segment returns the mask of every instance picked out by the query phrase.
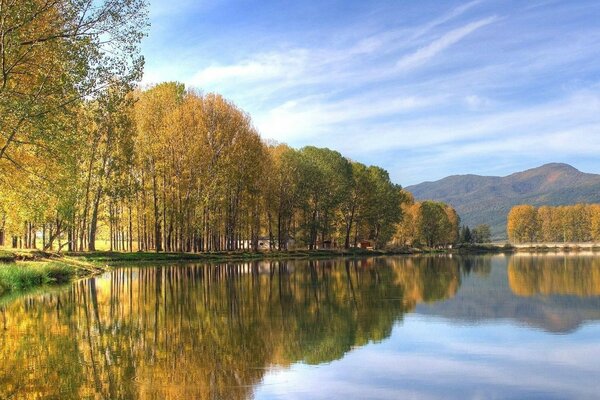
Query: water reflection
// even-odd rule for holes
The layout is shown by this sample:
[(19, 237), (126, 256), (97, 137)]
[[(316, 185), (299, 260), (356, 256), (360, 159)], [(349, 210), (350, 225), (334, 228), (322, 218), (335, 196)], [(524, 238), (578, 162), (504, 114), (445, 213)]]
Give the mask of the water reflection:
[[(454, 321), (511, 318), (539, 326), (540, 318), (523, 319), (518, 307), (507, 307), (499, 314), (489, 313), (516, 299), (536, 311), (540, 307), (536, 295), (559, 293), (594, 296), (598, 293), (598, 261), (575, 261), (576, 267), (561, 270), (552, 259), (547, 272), (540, 259), (477, 257), (387, 257), (372, 259), (324, 261), (260, 262), (242, 264), (169, 266), (118, 269), (97, 278), (79, 281), (65, 291), (38, 296), (28, 296), (0, 308), (0, 389), (0, 398), (76, 398), (121, 399), (137, 398), (178, 399), (242, 399), (252, 397), (254, 389), (273, 368), (325, 364), (338, 360), (354, 349), (389, 338), (394, 327), (410, 312), (441, 315)], [(566, 325), (570, 328), (590, 319), (600, 319), (600, 309), (597, 296), (578, 301), (569, 300), (565, 309), (581, 312), (581, 318), (568, 317)], [(563, 328), (562, 312), (541, 316), (549, 318), (551, 332), (558, 317)], [(562, 310), (563, 302), (544, 302), (545, 310)], [(590, 280), (577, 290), (576, 282), (580, 279)], [(572, 271), (576, 277), (563, 278)]]
[(600, 296), (600, 257), (583, 257), (575, 255), (517, 255), (511, 258), (508, 269), (508, 279), (512, 291), (519, 296), (550, 295), (570, 295), (583, 297)]
[(461, 270), (466, 273), (468, 264), (478, 265), (469, 276), (463, 274), (463, 278), (460, 290), (451, 300), (430, 304), (419, 304), (415, 311), (422, 314), (440, 316), (458, 323), (482, 323), (507, 320), (546, 331), (564, 334), (574, 331), (587, 321), (600, 319), (600, 257), (571, 255), (559, 256), (546, 255), (538, 256), (519, 255), (511, 256), (496, 255), (462, 259)]

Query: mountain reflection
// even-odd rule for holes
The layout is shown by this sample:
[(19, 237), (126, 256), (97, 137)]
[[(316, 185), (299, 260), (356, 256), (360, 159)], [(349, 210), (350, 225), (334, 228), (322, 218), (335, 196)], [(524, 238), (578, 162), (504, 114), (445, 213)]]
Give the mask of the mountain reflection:
[(518, 254), (511, 256), (498, 255), (494, 256), (460, 257), (462, 280), (460, 290), (447, 301), (430, 304), (417, 304), (416, 313), (440, 316), (456, 323), (477, 323), (507, 320), (530, 327), (539, 328), (547, 332), (568, 333), (578, 329), (585, 321), (600, 320), (600, 262), (595, 255), (545, 255), (535, 256)]

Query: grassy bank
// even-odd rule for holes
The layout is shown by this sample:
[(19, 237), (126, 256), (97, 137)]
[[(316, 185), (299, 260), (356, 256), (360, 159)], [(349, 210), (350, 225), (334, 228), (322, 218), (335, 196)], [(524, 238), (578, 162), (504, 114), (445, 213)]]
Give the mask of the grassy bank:
[(76, 275), (76, 270), (73, 266), (61, 262), (49, 261), (33, 261), (31, 262), (21, 262), (7, 263), (0, 265), (0, 295), (14, 291), (20, 291), (47, 284), (54, 284), (67, 282)]

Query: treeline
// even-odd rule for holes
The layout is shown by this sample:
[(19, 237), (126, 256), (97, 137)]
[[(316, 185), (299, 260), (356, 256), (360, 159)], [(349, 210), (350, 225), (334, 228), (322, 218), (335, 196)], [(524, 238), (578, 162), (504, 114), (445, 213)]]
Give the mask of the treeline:
[(507, 229), (509, 240), (514, 243), (532, 243), (581, 242), (600, 241), (600, 204), (579, 204), (567, 206), (542, 206), (538, 208), (530, 205), (521, 205), (513, 207), (508, 214)]
[(176, 83), (164, 83), (143, 91), (127, 92), (111, 87), (95, 100), (83, 102), (74, 115), (77, 127), (73, 132), (72, 145), (64, 149), (62, 159), (51, 161), (55, 178), (49, 186), (13, 183), (16, 190), (3, 192), (3, 198), (12, 198), (11, 207), (2, 207), (3, 228), (11, 233), (13, 246), (46, 248), (65, 247), (71, 250), (95, 250), (99, 233), (108, 238), (110, 250), (201, 251), (259, 249), (260, 243), (269, 248), (286, 249), (290, 246), (314, 248), (358, 246), (361, 241), (369, 241), (369, 246), (382, 247), (391, 239), (401, 218), (401, 188), (391, 182), (386, 170), (351, 161), (335, 151), (313, 147), (296, 150), (281, 144), (265, 144), (253, 127), (249, 116), (219, 95), (211, 94), (203, 95)]
[(402, 246), (406, 245), (416, 247), (421, 247), (426, 246), (431, 248), (438, 247), (444, 247), (456, 243), (459, 237), (459, 227), (460, 219), (454, 208), (444, 203), (432, 201), (415, 202), (413, 196), (409, 192), (403, 191), (402, 211), (403, 219), (397, 227), (396, 235), (394, 237), (394, 244)]
[[(108, 0), (86, 1), (58, 0), (49, 1), (20, 0), (2, 2), (0, 8), (0, 245), (13, 236), (12, 241), (28, 247), (36, 246), (37, 229), (43, 230), (44, 242), (51, 243), (67, 230), (69, 209), (81, 192), (70, 190), (79, 177), (77, 170), (85, 149), (98, 148), (90, 132), (110, 129), (125, 122), (116, 120), (117, 113), (112, 112), (116, 104), (105, 101), (110, 87), (113, 92), (129, 92), (142, 75), (144, 60), (140, 53), (140, 44), (148, 24), (146, 0)], [(107, 157), (106, 166), (118, 162)]]

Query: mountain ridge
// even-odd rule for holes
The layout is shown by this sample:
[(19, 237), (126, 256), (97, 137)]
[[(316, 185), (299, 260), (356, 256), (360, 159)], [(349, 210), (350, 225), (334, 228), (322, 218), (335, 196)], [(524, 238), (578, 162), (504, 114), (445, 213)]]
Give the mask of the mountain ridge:
[(511, 207), (518, 204), (547, 205), (565, 205), (579, 203), (600, 203), (600, 174), (585, 173), (566, 163), (550, 163), (504, 176), (488, 176), (472, 174), (452, 175), (436, 181), (429, 181), (406, 187), (408, 191), (412, 192), (416, 200), (431, 200), (442, 201), (452, 205), (460, 215), (462, 224), (472, 226), (485, 223), (491, 225), (493, 238), (501, 240), (506, 238), (506, 216)]

